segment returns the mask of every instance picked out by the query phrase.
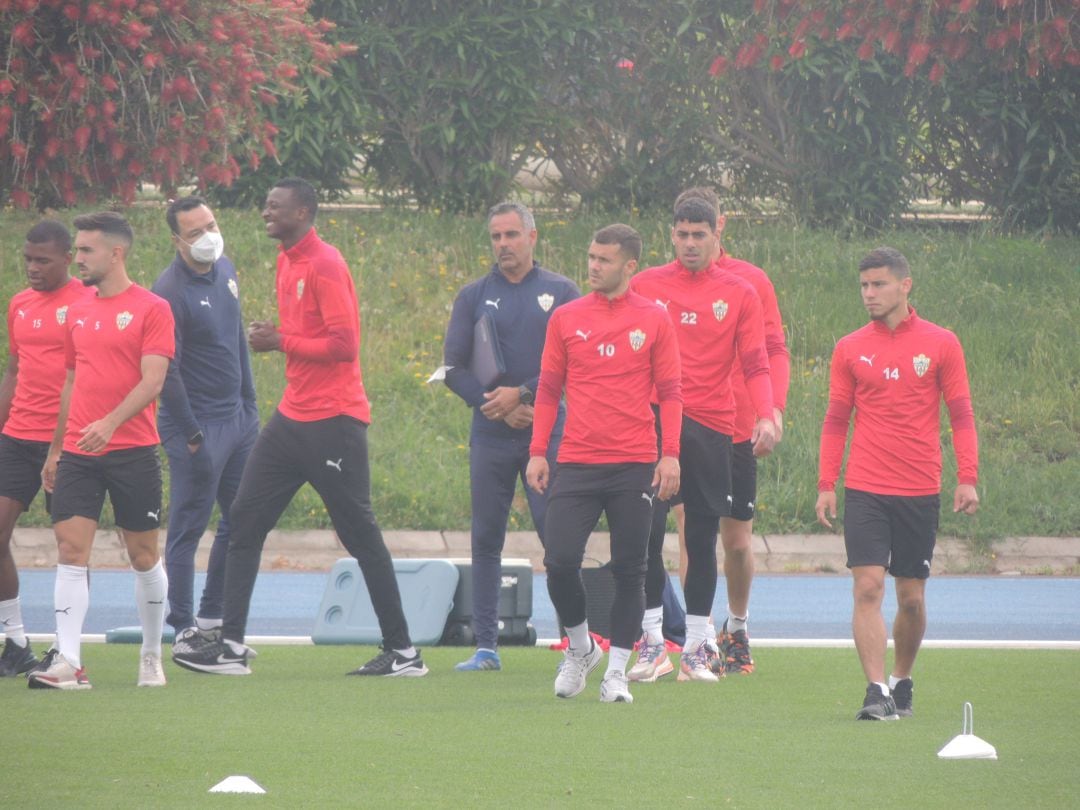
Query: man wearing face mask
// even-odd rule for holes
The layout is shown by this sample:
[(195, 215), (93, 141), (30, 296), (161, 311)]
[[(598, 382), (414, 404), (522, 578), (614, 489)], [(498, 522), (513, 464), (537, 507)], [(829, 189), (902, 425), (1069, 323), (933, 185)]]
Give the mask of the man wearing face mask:
[[(169, 301), (175, 320), (176, 352), (161, 393), (158, 428), (170, 467), (168, 523), (165, 560), (169, 576), (169, 612), (165, 620), (177, 631), (173, 652), (189, 651), (199, 638), (219, 639), (222, 620), (225, 558), (229, 540), (229, 513), (245, 463), (258, 434), (259, 421), (246, 337), (241, 315), (237, 274), (233, 263), (223, 255), (224, 243), (213, 213), (203, 198), (191, 195), (171, 202), (165, 214), (177, 255), (153, 285), (153, 292)], [(194, 609), (195, 554), (216, 500), (220, 508), (220, 519), (210, 552), (205, 585), (197, 614)]]

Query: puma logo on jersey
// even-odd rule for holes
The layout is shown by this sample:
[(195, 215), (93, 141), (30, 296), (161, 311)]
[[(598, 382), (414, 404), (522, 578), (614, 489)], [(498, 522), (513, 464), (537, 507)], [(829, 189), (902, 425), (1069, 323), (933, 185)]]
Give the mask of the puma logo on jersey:
[(207, 298), (200, 300), (200, 306), (204, 306), (212, 309), (212, 308), (211, 304), (207, 296)]
[(868, 356), (864, 355), (860, 355), (859, 361), (867, 363), (872, 368), (874, 356), (875, 358), (877, 354)]
[(485, 304), (493, 307), (499, 310), (499, 303), (502, 298), (498, 298), (493, 300), (487, 299), (485, 300)]
[(342, 463), (343, 459), (339, 458), (336, 462), (330, 459), (326, 459), (325, 464), (329, 467), (335, 468), (338, 472), (342, 472)]
[(147, 511), (147, 517), (154, 519), (156, 522), (159, 518), (160, 509), (156, 511)]
[(78, 326), (85, 326), (85, 319), (77, 319), (75, 325)]
[(670, 300), (664, 300), (656, 299), (655, 302), (661, 307), (667, 311)]
[(18, 309), (17, 312), (17, 316), (20, 318), (25, 318), (25, 313), (22, 309)]
[(583, 341), (587, 341), (590, 334), (592, 330), (587, 331), (577, 330), (576, 335), (581, 337)]

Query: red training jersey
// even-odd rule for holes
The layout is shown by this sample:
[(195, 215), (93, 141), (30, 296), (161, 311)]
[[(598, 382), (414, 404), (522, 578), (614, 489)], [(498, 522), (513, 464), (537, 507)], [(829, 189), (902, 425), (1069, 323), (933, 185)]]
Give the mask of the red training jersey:
[(43, 292), (28, 288), (16, 294), (9, 303), (8, 318), (9, 353), (18, 362), (18, 375), (8, 417), (2, 432), (13, 438), (30, 441), (51, 442), (55, 432), (59, 410), (60, 395), (66, 378), (65, 345), (66, 321), (70, 303), (93, 295), (93, 290), (86, 287), (78, 279), (70, 279), (67, 283), (54, 290)]
[(977, 440), (964, 355), (958, 338), (951, 331), (919, 318), (910, 306), (908, 316), (893, 330), (876, 320), (839, 340), (831, 360), (829, 402), (821, 436), (818, 491), (832, 491), (839, 476), (850, 415), (854, 407), (855, 422), (845, 477), (846, 487), (877, 494), (911, 496), (938, 494), (941, 488), (940, 402), (943, 397), (949, 410), (960, 483), (976, 485), (978, 468)]
[[(765, 345), (769, 364), (769, 372), (774, 408), (784, 411), (786, 407), (786, 398), (790, 381), (790, 358), (775, 289), (764, 270), (748, 262), (729, 256), (721, 250), (721, 255), (716, 262), (722, 269), (748, 281), (754, 288), (761, 303), (764, 322)], [(731, 377), (736, 410), (733, 442), (748, 441), (751, 437), (757, 416), (743, 374), (738, 369)]]
[(358, 302), (353, 281), (345, 260), (337, 249), (321, 240), (313, 227), (299, 242), (286, 250), (283, 246), (278, 254), (276, 282), (282, 349), (286, 356), (286, 387), (278, 410), (289, 419), (308, 422), (345, 414), (370, 424), (370, 406), (363, 384), (359, 359), (360, 325)]
[(63, 446), (65, 451), (83, 455), (99, 455), (116, 450), (156, 445), (159, 441), (156, 425), (156, 400), (117, 428), (106, 447), (98, 453), (89, 454), (76, 448), (82, 429), (113, 411), (142, 379), (141, 361), (143, 356), (156, 355), (171, 359), (174, 355), (174, 319), (168, 302), (135, 283), (121, 293), (110, 297), (95, 295), (82, 298), (69, 305), (66, 320), (66, 368), (75, 371)]
[(714, 264), (699, 272), (690, 272), (677, 260), (669, 264), (644, 270), (631, 278), (631, 289), (665, 308), (677, 333), (682, 369), (683, 410), (686, 416), (720, 433), (734, 435), (735, 403), (732, 387), (732, 373), (737, 359), (750, 394), (756, 418), (773, 419), (773, 406), (761, 304), (753, 287), (746, 281)]
[(613, 300), (595, 292), (558, 307), (548, 321), (535, 406), (530, 456), (545, 455), (559, 400), (565, 388), (567, 403), (567, 418), (557, 460), (561, 463), (650, 463), (658, 461), (655, 419), (650, 403), (654, 387), (659, 391), (665, 455), (678, 457), (681, 418), (680, 361), (674, 329), (667, 314), (650, 300), (629, 291)]

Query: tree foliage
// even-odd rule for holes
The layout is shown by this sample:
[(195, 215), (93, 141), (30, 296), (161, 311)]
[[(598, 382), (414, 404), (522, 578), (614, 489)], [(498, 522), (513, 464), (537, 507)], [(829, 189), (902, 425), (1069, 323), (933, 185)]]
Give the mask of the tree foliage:
[(149, 179), (168, 191), (185, 182), (231, 184), (241, 173), (240, 159), (256, 167), (263, 155), (273, 155), (276, 127), (266, 119), (265, 105), (294, 90), (299, 63), (317, 72), (339, 54), (321, 39), (322, 28), (306, 17), (304, 0), (163, 0), (157, 3), (140, 0), (0, 0), (0, 201), (9, 199), (21, 207), (66, 204), (112, 196), (131, 202), (140, 182)]

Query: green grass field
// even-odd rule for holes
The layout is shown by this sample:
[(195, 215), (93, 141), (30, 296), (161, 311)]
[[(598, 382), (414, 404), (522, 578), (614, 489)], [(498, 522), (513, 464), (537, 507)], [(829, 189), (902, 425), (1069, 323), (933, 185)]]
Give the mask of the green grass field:
[[(867, 321), (859, 299), (857, 263), (870, 247), (891, 243), (909, 256), (915, 277), (913, 300), (921, 315), (957, 331), (966, 349), (980, 440), (982, 510), (973, 520), (942, 511), (941, 535), (968, 538), (976, 551), (988, 555), (995, 538), (1031, 535), (1074, 536), (1080, 533), (1080, 396), (1080, 320), (1074, 316), (1080, 295), (1080, 238), (1005, 237), (980, 229), (958, 231), (926, 226), (855, 238), (768, 221), (729, 222), (724, 239), (729, 252), (766, 268), (776, 287), (791, 349), (792, 377), (783, 444), (760, 468), (756, 528), (766, 534), (818, 531), (814, 514), (818, 438), (826, 403), (829, 361), (836, 339)], [(442, 358), (442, 340), (455, 292), (487, 271), (491, 260), (483, 218), (402, 211), (324, 210), (317, 221), (320, 234), (343, 252), (355, 277), (362, 311), (364, 380), (374, 408), (370, 439), (374, 508), (384, 528), (458, 530), (469, 526), (468, 465), (469, 408), (443, 386), (424, 384)], [(624, 214), (546, 212), (538, 216), (538, 259), (583, 284), (587, 244), (593, 229), (623, 217), (640, 229), (646, 242), (643, 264), (659, 264), (671, 259), (666, 212)], [(276, 250), (255, 211), (218, 211), (227, 251), (238, 267), (245, 313), (249, 319), (274, 317), (273, 266)], [(126, 210), (137, 232), (129, 269), (137, 280), (149, 285), (173, 257), (162, 207), (149, 205)], [(36, 217), (23, 212), (2, 212), (0, 232), (0, 297), (5, 301), (24, 284), (21, 256), (23, 236)], [(262, 414), (270, 414), (283, 388), (282, 356), (258, 355), (253, 362)], [(305, 488), (282, 519), (281, 528), (324, 528), (329, 522), (314, 493)], [(947, 426), (944, 432), (946, 494), (951, 495), (955, 477)], [(531, 527), (522, 495), (511, 515), (510, 529)], [(27, 521), (48, 525), (39, 499)], [(60, 213), (68, 223), (76, 212)]]
[[(0, 708), (4, 731), (3, 804), (97, 808), (275, 807), (505, 807), (696, 806), (744, 808), (843, 807), (907, 808), (1076, 807), (1079, 794), (1080, 655), (1066, 651), (923, 650), (919, 658), (914, 718), (888, 723), (854, 722), (864, 686), (854, 650), (757, 648), (758, 673), (711, 685), (664, 682), (633, 685), (634, 705), (599, 704), (599, 671), (582, 695), (566, 702), (553, 697), (552, 684), (558, 654), (546, 650), (504, 648), (502, 673), (460, 674), (451, 670), (465, 651), (440, 647), (423, 651), (432, 673), (424, 679), (346, 679), (342, 674), (368, 658), (372, 648), (263, 646), (247, 678), (198, 675), (167, 665), (168, 687), (158, 690), (135, 688), (137, 647), (125, 645), (86, 645), (83, 660), (95, 688), (82, 694), (30, 691), (20, 679), (0, 681)], [(999, 761), (942, 761), (935, 755), (961, 728), (962, 702), (973, 702), (976, 733), (997, 747)], [(250, 776), (268, 791), (264, 796), (210, 795), (208, 789), (233, 773)]]

